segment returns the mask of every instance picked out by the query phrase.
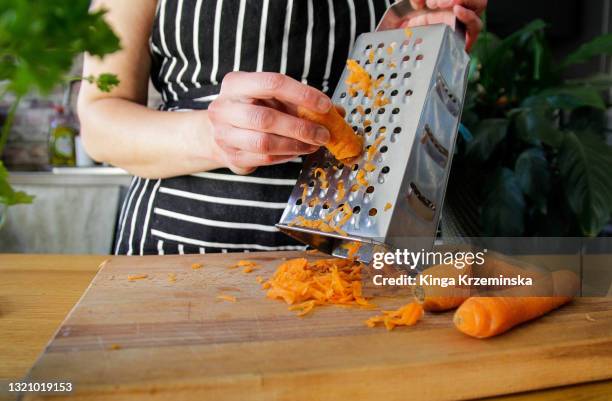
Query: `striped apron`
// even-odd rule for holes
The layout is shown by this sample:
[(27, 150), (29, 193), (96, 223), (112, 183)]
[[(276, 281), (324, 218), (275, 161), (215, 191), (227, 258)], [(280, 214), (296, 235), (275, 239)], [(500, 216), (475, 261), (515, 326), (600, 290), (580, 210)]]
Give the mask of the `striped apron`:
[[(159, 0), (150, 40), (152, 62), (151, 79), (163, 98), (162, 110), (169, 112), (206, 109), (219, 93), (221, 79), (230, 71), (264, 71), (284, 73), (331, 95), (356, 37), (360, 33), (373, 30), (389, 4), (389, 0)], [(228, 168), (165, 179), (149, 179), (134, 177), (121, 210), (117, 227), (115, 253), (133, 255), (305, 249), (302, 245), (278, 231), (274, 225), (279, 220), (301, 168), (301, 159), (283, 164), (259, 168), (248, 176), (235, 175)]]

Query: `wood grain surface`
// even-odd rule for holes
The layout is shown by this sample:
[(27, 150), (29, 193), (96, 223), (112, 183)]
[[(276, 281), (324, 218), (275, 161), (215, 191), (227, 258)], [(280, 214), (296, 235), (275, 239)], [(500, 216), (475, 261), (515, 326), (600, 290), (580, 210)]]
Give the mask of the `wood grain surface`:
[[(256, 275), (269, 276), (282, 259), (301, 255), (293, 252), (157, 257), (138, 257), (114, 259), (101, 269), (86, 294), (70, 314), (29, 374), (33, 381), (68, 380), (74, 382), (75, 392), (64, 398), (96, 399), (325, 400), (465, 399), (518, 392), (612, 378), (612, 299), (582, 299), (505, 335), (485, 341), (468, 338), (452, 328), (451, 314), (429, 315), (415, 327), (397, 329), (393, 332), (365, 327), (362, 321), (376, 312), (351, 308), (327, 307), (303, 318), (296, 317), (283, 303), (266, 299), (255, 279)], [(228, 267), (241, 258), (257, 260), (262, 267), (249, 275)], [(381, 307), (398, 306), (406, 299), (375, 299)], [(219, 300), (218, 295), (232, 295), (238, 299), (235, 303)], [(127, 276), (148, 274), (144, 280), (129, 281)], [(203, 263), (204, 267), (193, 271), (191, 263)], [(44, 396), (31, 394), (25, 399), (38, 399)], [(176, 275), (176, 281), (169, 280), (170, 273)]]

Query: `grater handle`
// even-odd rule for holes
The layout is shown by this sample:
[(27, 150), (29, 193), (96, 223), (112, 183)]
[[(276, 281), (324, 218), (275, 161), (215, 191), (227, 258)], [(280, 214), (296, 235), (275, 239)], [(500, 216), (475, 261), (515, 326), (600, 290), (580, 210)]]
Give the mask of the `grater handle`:
[[(428, 10), (415, 10), (412, 6), (409, 0), (399, 0), (392, 4), (386, 11), (381, 20), (376, 28), (376, 31), (380, 31), (392, 29), (395, 29), (406, 16), (416, 16), (424, 13)], [(464, 23), (460, 21), (455, 17), (453, 24), (451, 27), (462, 42), (465, 43), (466, 27)]]

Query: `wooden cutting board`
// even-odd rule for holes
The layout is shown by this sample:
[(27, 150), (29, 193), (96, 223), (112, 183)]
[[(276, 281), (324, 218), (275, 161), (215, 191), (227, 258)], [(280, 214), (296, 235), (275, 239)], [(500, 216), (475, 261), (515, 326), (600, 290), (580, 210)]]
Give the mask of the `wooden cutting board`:
[[(267, 299), (255, 276), (268, 277), (283, 259), (304, 256), (297, 252), (148, 257), (117, 257), (105, 264), (29, 373), (32, 381), (72, 381), (76, 391), (53, 399), (78, 397), (93, 400), (129, 399), (182, 400), (430, 400), (467, 399), (612, 378), (612, 299), (579, 299), (559, 310), (497, 338), (478, 340), (465, 336), (453, 328), (450, 313), (426, 316), (417, 326), (388, 332), (382, 328), (369, 329), (362, 322), (376, 311), (336, 307), (322, 308), (303, 318), (296, 317), (283, 302)], [(257, 261), (262, 268), (250, 274), (227, 267), (244, 258)], [(376, 304), (387, 307), (400, 305), (406, 299), (375, 299)], [(146, 280), (128, 281), (128, 275), (148, 274)], [(234, 303), (218, 299), (218, 295), (232, 295), (238, 299)], [(204, 267), (193, 271), (191, 263), (202, 263)], [(28, 395), (25, 399), (41, 399), (45, 395)], [(176, 274), (176, 282), (169, 281), (169, 274)]]

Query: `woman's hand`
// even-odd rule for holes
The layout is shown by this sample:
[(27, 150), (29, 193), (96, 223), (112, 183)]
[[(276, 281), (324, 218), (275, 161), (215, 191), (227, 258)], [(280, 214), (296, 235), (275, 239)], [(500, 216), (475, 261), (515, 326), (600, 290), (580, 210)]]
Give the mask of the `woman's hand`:
[(250, 173), (259, 166), (283, 163), (300, 155), (314, 152), (329, 141), (330, 134), (326, 128), (306, 120), (298, 118), (295, 114), (298, 105), (323, 113), (327, 112), (332, 106), (331, 100), (324, 94), (316, 89), (301, 83), (283, 74), (266, 72), (233, 72), (226, 75), (223, 80), (219, 97), (209, 105), (208, 114), (213, 127), (213, 138), (219, 149), (218, 160), (238, 174)]
[(450, 25), (455, 17), (466, 25), (466, 50), (470, 50), (482, 29), (483, 24), (480, 17), (487, 5), (487, 0), (410, 0), (412, 7), (417, 10), (426, 10), (428, 11), (409, 19), (402, 24), (402, 27), (409, 27), (440, 23), (446, 23)]

